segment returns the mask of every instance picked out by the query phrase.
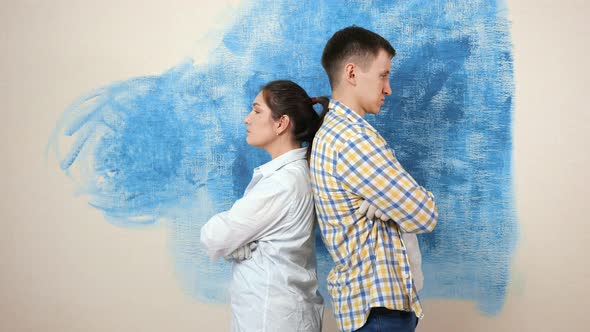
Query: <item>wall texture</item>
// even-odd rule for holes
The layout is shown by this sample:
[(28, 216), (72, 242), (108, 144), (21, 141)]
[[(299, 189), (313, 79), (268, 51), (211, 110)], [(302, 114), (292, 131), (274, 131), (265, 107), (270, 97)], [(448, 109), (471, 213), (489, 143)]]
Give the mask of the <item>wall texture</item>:
[[(266, 158), (244, 147), (240, 121), (259, 86), (266, 80), (287, 77), (301, 82), (313, 95), (329, 92), (317, 61), (324, 41), (341, 26), (354, 23), (372, 28), (388, 37), (400, 53), (394, 62), (393, 85), (400, 84), (381, 114), (370, 120), (383, 132), (404, 165), (439, 198), (441, 222), (435, 233), (420, 238), (425, 258), (426, 287), (423, 294), (427, 318), (420, 324), (420, 331), (548, 331), (581, 328), (590, 273), (582, 255), (590, 238), (583, 228), (587, 174), (581, 169), (588, 162), (587, 113), (582, 103), (587, 84), (588, 64), (584, 62), (584, 45), (575, 38), (589, 32), (582, 20), (589, 6), (573, 1), (558, 5), (548, 2), (491, 3), (410, 1), (390, 3), (353, 2), (339, 13), (346, 20), (330, 23), (333, 4), (328, 1), (312, 11), (298, 4), (268, 5), (221, 3), (213, 7), (189, 3), (140, 5), (131, 1), (111, 6), (59, 2), (51, 5), (32, 2), (2, 3), (2, 35), (3, 111), (6, 125), (1, 146), (4, 156), (1, 222), (6, 230), (1, 253), (2, 263), (0, 327), (4, 330), (95, 331), (143, 330), (156, 331), (164, 329), (226, 331), (229, 315), (223, 290), (228, 271), (222, 263), (211, 265), (198, 250), (198, 229), (210, 214), (229, 205), (242, 191), (251, 168)], [(334, 331), (334, 320), (327, 314), (325, 331)], [(329, 268), (327, 259), (320, 262), (323, 272)], [(48, 138), (50, 153), (44, 161)], [(268, 34), (273, 28), (285, 34)]]

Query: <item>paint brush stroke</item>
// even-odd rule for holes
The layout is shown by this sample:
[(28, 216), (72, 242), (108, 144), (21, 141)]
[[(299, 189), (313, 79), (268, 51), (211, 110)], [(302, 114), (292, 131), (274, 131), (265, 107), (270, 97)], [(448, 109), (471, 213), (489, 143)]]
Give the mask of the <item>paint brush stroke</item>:
[[(111, 223), (127, 227), (150, 225), (166, 220), (171, 230), (172, 257), (182, 286), (197, 298), (215, 301), (227, 301), (226, 289), (230, 275), (229, 265), (223, 262), (211, 263), (201, 250), (198, 240), (200, 228), (212, 214), (229, 208), (246, 187), (254, 167), (269, 160), (264, 153), (246, 145), (242, 120), (261, 85), (272, 79), (291, 79), (299, 83), (312, 95), (328, 95), (330, 90), (320, 62), (321, 52), (327, 39), (340, 28), (354, 24), (376, 31), (392, 42), (398, 53), (393, 62), (392, 84), (393, 92), (378, 116), (368, 118), (395, 150), (398, 158), (417, 180), (435, 194), (440, 211), (439, 224), (433, 233), (420, 236), (426, 282), (421, 298), (465, 299), (475, 301), (482, 313), (494, 315), (501, 310), (509, 280), (510, 265), (518, 233), (513, 202), (511, 121), (513, 86), (512, 60), (509, 28), (503, 4), (489, 1), (415, 1), (254, 1), (228, 30), (206, 64), (180, 63), (159, 76), (139, 77), (100, 88), (77, 100), (65, 111), (50, 142), (61, 161), (61, 168), (78, 183), (80, 193), (88, 195), (92, 207), (98, 208)], [(318, 267), (325, 297), (325, 277), (332, 263), (321, 243), (318, 247)], [(63, 140), (75, 141), (64, 154), (60, 150)]]

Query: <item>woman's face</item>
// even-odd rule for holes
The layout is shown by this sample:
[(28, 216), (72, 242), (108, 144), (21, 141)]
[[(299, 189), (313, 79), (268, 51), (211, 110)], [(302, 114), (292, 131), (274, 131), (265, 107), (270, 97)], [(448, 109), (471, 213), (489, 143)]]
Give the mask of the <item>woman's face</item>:
[(270, 107), (266, 104), (261, 91), (256, 97), (253, 103), (252, 111), (245, 117), (244, 122), (247, 126), (247, 143), (252, 146), (258, 147), (263, 149), (267, 147), (278, 138), (277, 132), (278, 122), (272, 119)]

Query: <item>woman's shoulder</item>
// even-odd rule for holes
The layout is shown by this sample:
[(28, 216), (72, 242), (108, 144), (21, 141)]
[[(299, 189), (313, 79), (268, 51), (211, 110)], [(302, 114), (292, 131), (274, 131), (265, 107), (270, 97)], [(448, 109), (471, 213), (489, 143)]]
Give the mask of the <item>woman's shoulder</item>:
[(274, 172), (268, 179), (284, 187), (291, 193), (299, 192), (304, 193), (311, 192), (311, 189), (309, 173), (309, 168), (306, 160), (302, 159), (303, 160), (298, 160), (285, 165)]

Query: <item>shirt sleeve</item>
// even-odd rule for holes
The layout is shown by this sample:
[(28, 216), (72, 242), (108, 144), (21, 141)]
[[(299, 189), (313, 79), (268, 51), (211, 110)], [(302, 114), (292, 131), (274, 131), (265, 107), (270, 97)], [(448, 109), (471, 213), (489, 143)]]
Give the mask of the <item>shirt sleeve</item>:
[(356, 135), (347, 141), (339, 152), (336, 169), (338, 179), (352, 192), (376, 206), (393, 221), (399, 225), (401, 231), (409, 233), (422, 233), (432, 231), (436, 225), (438, 213), (432, 193), (417, 184), (410, 174), (406, 172), (396, 159), (393, 152), (382, 138), (363, 133)]
[(219, 213), (213, 216), (201, 229), (200, 239), (208, 254), (213, 260), (219, 257), (224, 257), (243, 245), (260, 239), (274, 230), (274, 226), (287, 215), (289, 208), (288, 192), (286, 187), (272, 178), (261, 179), (245, 196), (234, 203), (230, 210)]

